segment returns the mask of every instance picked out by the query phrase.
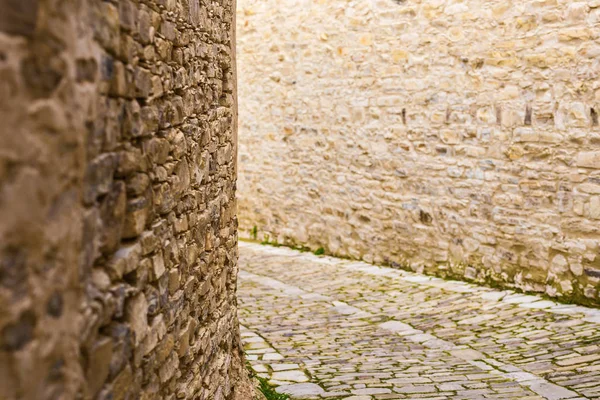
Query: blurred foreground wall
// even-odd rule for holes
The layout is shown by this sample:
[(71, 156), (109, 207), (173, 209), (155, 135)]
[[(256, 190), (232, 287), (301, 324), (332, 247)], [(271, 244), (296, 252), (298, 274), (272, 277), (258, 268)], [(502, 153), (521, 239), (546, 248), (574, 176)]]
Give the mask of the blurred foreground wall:
[(600, 304), (600, 80), (600, 1), (551, 0), (240, 0), (238, 6), (238, 48), (240, 99), (240, 236), (323, 249), (330, 253), (447, 276), (524, 289), (589, 304)]
[(237, 261), (235, 202), (235, 76), (232, 48), (233, 0), (0, 0), (0, 399), (248, 399), (246, 380), (240, 347), (235, 296)]

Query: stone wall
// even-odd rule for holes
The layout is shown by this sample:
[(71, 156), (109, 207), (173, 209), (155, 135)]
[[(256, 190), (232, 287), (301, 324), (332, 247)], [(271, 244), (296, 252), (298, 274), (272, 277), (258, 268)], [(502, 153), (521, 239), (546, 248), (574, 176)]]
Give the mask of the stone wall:
[(600, 57), (600, 1), (553, 0), (314, 0), (242, 0), (238, 5), (238, 43), (240, 71), (240, 235), (319, 249), (343, 256), (542, 293), (584, 303), (599, 304), (600, 264)]
[(0, 0), (0, 301), (0, 398), (9, 399), (250, 399), (239, 340), (235, 295), (237, 270), (235, 179), (235, 76), (233, 50), (233, 0)]

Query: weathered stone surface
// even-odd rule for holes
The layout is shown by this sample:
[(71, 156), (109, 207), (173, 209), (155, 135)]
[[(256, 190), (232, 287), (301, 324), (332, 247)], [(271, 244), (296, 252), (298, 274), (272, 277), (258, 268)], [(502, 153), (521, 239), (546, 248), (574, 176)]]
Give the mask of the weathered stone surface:
[(151, 203), (147, 198), (141, 197), (143, 198), (135, 198), (129, 201), (127, 205), (123, 233), (123, 237), (127, 239), (132, 239), (138, 237), (145, 229), (150, 213)]
[(577, 155), (576, 160), (576, 165), (580, 167), (591, 168), (597, 169), (600, 168), (600, 152), (582, 152)]
[(125, 189), (125, 185), (122, 181), (113, 183), (112, 188), (102, 203), (100, 211), (100, 217), (102, 221), (102, 233), (100, 250), (105, 254), (109, 255), (114, 253), (120, 245), (123, 234), (123, 227), (127, 204), (126, 203), (127, 199)]
[(2, 344), (1, 345), (2, 350), (8, 352), (12, 352), (21, 350), (32, 340), (36, 323), (35, 315), (30, 312), (25, 312), (15, 322), (7, 324), (2, 330), (1, 335)]
[(148, 303), (145, 294), (141, 293), (128, 300), (126, 307), (126, 315), (127, 321), (130, 325), (133, 333), (134, 333), (135, 343), (137, 345), (145, 338), (148, 330)]
[[(600, 304), (600, 297), (584, 295), (588, 287), (600, 289), (598, 282), (578, 271), (597, 269), (597, 264), (580, 253), (598, 253), (600, 205), (596, 190), (600, 165), (599, 137), (600, 89), (597, 80), (599, 7), (587, 1), (523, 0), (366, 1), (340, 0), (288, 3), (284, 6), (276, 0), (238, 0), (238, 43), (240, 114), (240, 163), (239, 196), (240, 236), (297, 246), (433, 274), (519, 288), (588, 304)], [(568, 264), (560, 266), (553, 264), (554, 255), (561, 253)]]
[(277, 388), (277, 392), (287, 394), (294, 398), (301, 398), (306, 397), (317, 396), (325, 393), (324, 389), (317, 385), (312, 383), (300, 383), (302, 384), (284, 385)]
[[(600, 309), (562, 304), (534, 295), (525, 295), (506, 290), (502, 291), (457, 281), (445, 280), (356, 261), (319, 256), (283, 248), (244, 243), (240, 247), (240, 320), (242, 324), (242, 340), (253, 370), (277, 386), (277, 391), (291, 393), (291, 398), (376, 399), (474, 399), (494, 398), (521, 399), (595, 399), (600, 389), (600, 347), (593, 338), (599, 333)], [(310, 380), (299, 385), (278, 380), (280, 371), (294, 371), (294, 376), (304, 374)], [(352, 315), (346, 314), (339, 304), (352, 304), (358, 311)]]
[(2, 0), (0, 3), (0, 7), (3, 11), (0, 15), (0, 31), (16, 35), (31, 36), (35, 32), (38, 9), (38, 0)]
[[(5, 400), (62, 399), (210, 399), (245, 400), (253, 397), (240, 346), (235, 295), (237, 221), (235, 211), (236, 151), (234, 84), (234, 1), (182, 0), (0, 0), (0, 399)], [(195, 291), (203, 281), (202, 295)]]
[(88, 360), (89, 365), (86, 377), (89, 387), (90, 392), (93, 396), (98, 392), (108, 377), (110, 370), (110, 366), (113, 349), (113, 341), (109, 338), (105, 337), (97, 340), (91, 348)]
[(277, 371), (272, 374), (271, 378), (276, 381), (299, 382), (306, 382), (310, 379), (301, 371), (297, 370), (292, 370), (290, 371)]

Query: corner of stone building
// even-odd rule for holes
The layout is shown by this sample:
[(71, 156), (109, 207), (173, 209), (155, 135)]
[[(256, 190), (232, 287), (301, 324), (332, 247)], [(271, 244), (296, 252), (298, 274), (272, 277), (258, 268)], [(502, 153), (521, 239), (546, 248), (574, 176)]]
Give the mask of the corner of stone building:
[(248, 382), (240, 341), (235, 294), (237, 271), (237, 223), (235, 201), (235, 107), (232, 1), (213, 2), (202, 0), (65, 0), (0, 0), (0, 190), (0, 392), (7, 400), (68, 398), (73, 399), (243, 399)]

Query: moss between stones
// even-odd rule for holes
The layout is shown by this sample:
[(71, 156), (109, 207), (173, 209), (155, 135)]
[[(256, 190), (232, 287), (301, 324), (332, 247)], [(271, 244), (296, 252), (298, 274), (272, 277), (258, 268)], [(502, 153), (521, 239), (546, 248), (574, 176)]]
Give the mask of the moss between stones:
[[(593, 300), (586, 297), (581, 289), (577, 285), (573, 285), (573, 292), (569, 294), (562, 294), (556, 297), (550, 296), (544, 292), (526, 291), (520, 288), (513, 283), (499, 278), (486, 268), (472, 264), (457, 264), (449, 268), (430, 270), (425, 270), (425, 275), (434, 276), (446, 280), (455, 280), (467, 282), (488, 287), (499, 290), (511, 290), (517, 293), (526, 294), (534, 294), (544, 299), (567, 305), (580, 305), (598, 308), (598, 305)], [(314, 251), (309, 247), (303, 245), (301, 246), (291, 243), (287, 243), (281, 244), (276, 241), (270, 241), (268, 235), (265, 235), (265, 239), (261, 242), (254, 240), (240, 238), (240, 241), (258, 243), (265, 245), (277, 247), (284, 247), (303, 252), (312, 252), (317, 255), (327, 255), (341, 259), (352, 260), (357, 260), (350, 257), (329, 252), (326, 248), (320, 247)], [(404, 270), (410, 272), (415, 272), (408, 263), (400, 263), (385, 259), (385, 261), (378, 265)], [(463, 275), (456, 272), (456, 270), (463, 271), (468, 267), (475, 268), (477, 272), (484, 271), (483, 276), (473, 279), (468, 278)]]
[(250, 362), (246, 361), (246, 366), (250, 379), (256, 382), (256, 387), (257, 393), (254, 400), (289, 400), (289, 395), (285, 394), (281, 394), (276, 392), (274, 387), (269, 384), (267, 379), (261, 377), (257, 375), (252, 368)]
[(259, 377), (255, 377), (259, 382), (259, 389), (264, 396), (268, 400), (288, 400), (290, 395), (277, 393), (274, 388), (274, 387), (269, 384), (267, 379)]
[(304, 246), (297, 246), (286, 244), (281, 244), (276, 241), (270, 241), (268, 236), (266, 235), (262, 242), (255, 239), (239, 238), (239, 241), (248, 243), (252, 243), (271, 246), (274, 247), (284, 247), (299, 251), (304, 253), (313, 251), (309, 248)]

